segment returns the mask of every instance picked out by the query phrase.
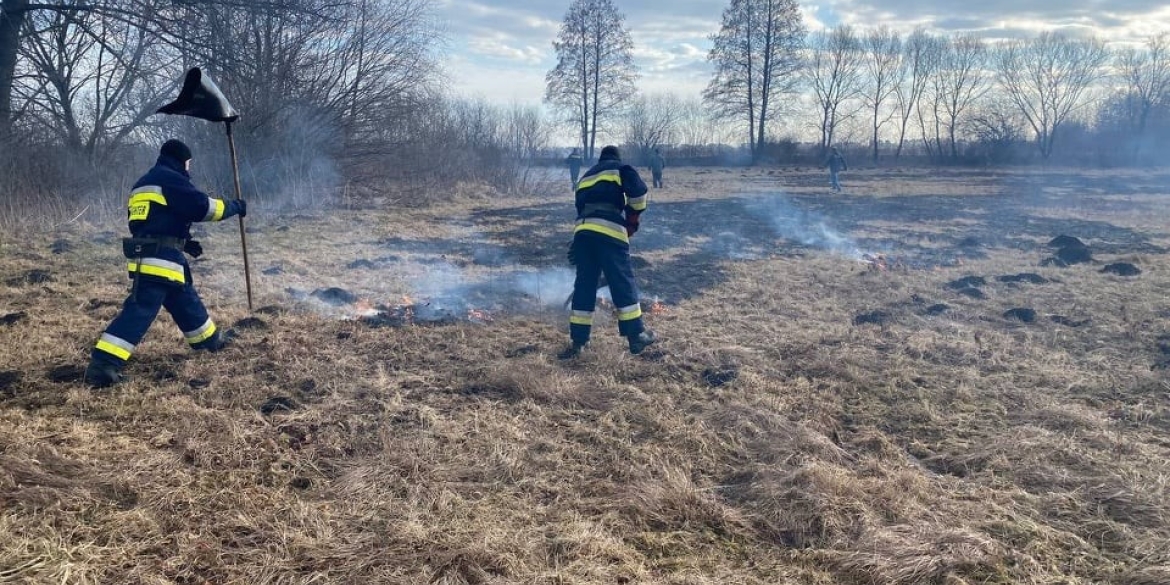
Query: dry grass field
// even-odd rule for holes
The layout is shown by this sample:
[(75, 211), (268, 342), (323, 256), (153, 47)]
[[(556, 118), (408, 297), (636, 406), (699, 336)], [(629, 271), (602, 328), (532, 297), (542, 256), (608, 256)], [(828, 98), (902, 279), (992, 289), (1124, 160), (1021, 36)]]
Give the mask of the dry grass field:
[[(599, 318), (590, 352), (566, 364), (554, 358), (567, 340), (564, 311), (570, 193), (507, 197), (468, 185), (435, 209), (389, 200), (296, 216), (269, 217), (256, 205), (248, 219), (257, 312), (247, 311), (235, 223), (206, 227), (205, 257), (192, 266), (216, 322), (241, 332), (234, 347), (215, 355), (191, 355), (168, 316), (160, 316), (127, 370), (133, 380), (108, 392), (92, 392), (78, 382), (90, 347), (126, 294), (119, 254), (122, 221), (83, 216), (0, 240), (0, 583), (135, 584), (947, 584), (1168, 584), (1170, 576), (1170, 172), (862, 170), (844, 175), (845, 194), (831, 195), (820, 170), (669, 169), (633, 245), (650, 324), (665, 339), (641, 356), (628, 355), (609, 315)], [(1046, 244), (1062, 233), (1085, 241), (1094, 260), (1069, 266), (1040, 265), (1057, 251)], [(1141, 269), (1135, 277), (1102, 272), (1118, 262)], [(354, 295), (329, 305), (330, 286)]]

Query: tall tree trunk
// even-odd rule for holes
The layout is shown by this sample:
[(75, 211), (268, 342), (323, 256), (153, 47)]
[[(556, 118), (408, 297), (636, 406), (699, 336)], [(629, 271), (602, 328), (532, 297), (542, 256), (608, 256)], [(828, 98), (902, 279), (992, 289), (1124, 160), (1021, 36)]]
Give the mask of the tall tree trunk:
[(2, 0), (0, 7), (0, 142), (10, 136), (13, 118), (12, 103), (12, 93), (20, 39), (19, 36), (27, 11), (28, 0)]

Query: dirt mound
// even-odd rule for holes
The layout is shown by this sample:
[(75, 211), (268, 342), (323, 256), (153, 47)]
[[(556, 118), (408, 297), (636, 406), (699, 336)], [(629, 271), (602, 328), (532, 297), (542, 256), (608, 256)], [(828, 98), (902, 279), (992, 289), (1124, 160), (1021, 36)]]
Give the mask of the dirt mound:
[(330, 287), (323, 289), (317, 289), (310, 293), (310, 296), (332, 306), (341, 306), (351, 304), (357, 301), (358, 297), (349, 291), (338, 287)]
[(1036, 320), (1036, 310), (1029, 308), (1013, 308), (1003, 313), (1003, 318), (1011, 320), (1018, 320), (1028, 324)]
[(936, 316), (941, 315), (945, 313), (950, 310), (950, 306), (944, 303), (938, 303), (930, 306), (925, 309), (925, 314), (931, 316)]
[(1087, 318), (1083, 319), (1074, 319), (1061, 315), (1052, 315), (1048, 318), (1054, 323), (1070, 327), (1077, 328), (1084, 326), (1090, 323), (1092, 320)]
[(54, 281), (52, 274), (48, 270), (38, 269), (26, 271), (23, 275), (11, 278), (4, 282), (9, 286), (18, 287), (26, 285), (42, 284)]
[(973, 287), (981, 287), (986, 285), (987, 283), (986, 279), (980, 276), (971, 275), (950, 282), (945, 285), (948, 288), (958, 290)]
[(262, 270), (262, 274), (270, 276), (278, 275), (283, 274), (284, 270), (281, 266), (272, 266)]
[(881, 326), (885, 325), (893, 320), (893, 315), (886, 311), (880, 310), (877, 310), (856, 315), (852, 321), (854, 325), (873, 324)]
[(13, 325), (27, 318), (27, 313), (23, 311), (18, 311), (0, 316), (0, 325)]
[(974, 236), (967, 236), (960, 240), (956, 245), (961, 248), (979, 248), (983, 246), (982, 242), (978, 238)]
[(716, 368), (708, 368), (703, 370), (701, 377), (705, 384), (710, 387), (721, 387), (735, 380), (738, 376), (739, 372), (738, 368), (731, 366)]
[(51, 368), (47, 373), (47, 378), (51, 381), (57, 383), (73, 383), (82, 381), (84, 374), (84, 368), (76, 365), (62, 365)]
[(73, 251), (74, 247), (70, 241), (63, 239), (58, 239), (51, 244), (49, 249), (52, 254), (58, 255)]
[(1044, 284), (1050, 282), (1046, 278), (1034, 273), (1021, 273), (1013, 275), (1003, 275), (996, 278), (997, 281), (1005, 283), (1017, 283), (1024, 282), (1032, 284)]
[(1088, 263), (1093, 261), (1089, 248), (1083, 246), (1079, 247), (1073, 246), (1060, 248), (1055, 254), (1055, 257), (1069, 265), (1084, 263)]
[(1141, 269), (1130, 263), (1122, 262), (1109, 264), (1102, 268), (1101, 272), (1114, 274), (1125, 277), (1136, 276), (1140, 275), (1142, 273)]
[(1087, 247), (1083, 241), (1075, 237), (1062, 234), (1049, 241), (1047, 245), (1053, 248), (1059, 248), (1078, 247), (1083, 248)]
[(271, 415), (275, 413), (288, 412), (296, 410), (300, 407), (298, 403), (291, 398), (283, 396), (275, 396), (270, 398), (259, 407), (259, 411), (264, 415)]
[(966, 287), (955, 291), (959, 294), (977, 300), (985, 300), (987, 297), (986, 293), (980, 289), (975, 287)]
[(11, 398), (15, 396), (15, 386), (22, 380), (23, 375), (20, 371), (0, 371), (0, 399)]
[(237, 321), (233, 324), (233, 328), (240, 329), (268, 329), (268, 323), (262, 319), (255, 317), (246, 317)]

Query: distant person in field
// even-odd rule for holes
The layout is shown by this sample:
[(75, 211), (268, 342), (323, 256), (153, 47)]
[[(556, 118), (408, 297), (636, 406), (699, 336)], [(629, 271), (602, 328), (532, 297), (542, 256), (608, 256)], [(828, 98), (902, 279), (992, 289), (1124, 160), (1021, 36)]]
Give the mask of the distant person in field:
[(845, 160), (836, 147), (832, 147), (824, 165), (829, 169), (831, 189), (835, 192), (841, 192), (841, 187), (838, 176), (839, 172), (847, 170), (847, 165)]
[(156, 164), (134, 184), (128, 201), (128, 226), (132, 237), (123, 240), (123, 252), (127, 259), (129, 276), (132, 280), (131, 291), (118, 315), (100, 337), (91, 353), (91, 360), (84, 377), (86, 383), (97, 388), (108, 387), (123, 380), (122, 370), (161, 309), (166, 308), (192, 349), (213, 352), (222, 349), (230, 336), (223, 334), (210, 317), (193, 284), (191, 271), (184, 254), (197, 258), (204, 252), (199, 242), (191, 239), (190, 228), (193, 222), (221, 221), (236, 215), (246, 216), (246, 203), (242, 200), (221, 200), (209, 196), (193, 186), (189, 173), (192, 153), (184, 143), (171, 139), (162, 145)]
[(659, 149), (655, 148), (650, 158), (650, 162), (649, 166), (652, 176), (653, 184), (654, 188), (663, 188), (662, 178), (663, 170), (665, 165), (665, 161)]
[(570, 328), (571, 345), (558, 356), (562, 359), (570, 359), (579, 355), (586, 347), (590, 338), (599, 279), (604, 273), (617, 311), (619, 333), (628, 339), (629, 351), (636, 355), (657, 341), (655, 334), (644, 327), (639, 296), (630, 260), (629, 239), (639, 228), (641, 215), (647, 207), (647, 187), (634, 167), (622, 163), (618, 147), (610, 145), (602, 149), (598, 163), (588, 170), (578, 185), (575, 198), (577, 217), (573, 240), (569, 252), (569, 261), (576, 266), (576, 277), (571, 305)]
[(582, 156), (578, 149), (574, 148), (565, 160), (565, 163), (568, 167), (570, 172), (573, 188), (576, 189), (583, 161)]

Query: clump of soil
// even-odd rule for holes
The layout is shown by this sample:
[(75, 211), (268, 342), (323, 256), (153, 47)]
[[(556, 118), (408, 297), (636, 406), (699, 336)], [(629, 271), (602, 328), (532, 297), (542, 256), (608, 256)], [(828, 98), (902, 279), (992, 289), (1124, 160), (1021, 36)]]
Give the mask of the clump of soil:
[(58, 383), (67, 383), (80, 382), (84, 376), (84, 369), (75, 365), (62, 365), (51, 368), (46, 375), (50, 381)]
[(1110, 273), (1126, 277), (1139, 275), (1142, 273), (1141, 269), (1130, 263), (1121, 262), (1107, 265), (1100, 271), (1104, 273)]
[(720, 387), (734, 381), (738, 376), (738, 368), (731, 366), (726, 367), (714, 368), (706, 368), (701, 374), (703, 380), (709, 387)]
[(376, 268), (375, 263), (367, 259), (360, 259), (351, 262), (345, 267), (352, 270), (357, 269), (372, 269)]
[(965, 237), (957, 243), (957, 246), (961, 248), (977, 248), (982, 247), (982, 243), (979, 239), (974, 236)]
[(237, 329), (267, 329), (269, 324), (265, 321), (257, 317), (246, 317), (236, 321), (232, 326)]
[(72, 243), (64, 239), (56, 239), (50, 246), (50, 250), (52, 254), (60, 255), (69, 252), (73, 250), (73, 246)]
[(957, 290), (974, 287), (981, 287), (986, 285), (986, 279), (982, 277), (971, 275), (950, 282), (945, 285), (948, 288)]
[(941, 315), (945, 313), (950, 310), (950, 306), (944, 303), (938, 303), (930, 306), (925, 309), (925, 314), (931, 316), (936, 316)]
[(979, 300), (983, 300), (987, 298), (987, 295), (981, 289), (974, 287), (968, 287), (957, 290), (958, 294)]
[(1089, 318), (1077, 320), (1061, 315), (1052, 315), (1048, 318), (1053, 322), (1057, 324), (1075, 328), (1084, 326), (1091, 322)]
[(1057, 248), (1078, 247), (1083, 248), (1087, 247), (1085, 243), (1078, 238), (1062, 234), (1049, 241), (1047, 245), (1053, 248)]
[(281, 275), (284, 271), (281, 266), (272, 266), (262, 270), (262, 274), (267, 275)]
[(258, 408), (263, 415), (271, 415), (280, 412), (290, 412), (299, 408), (299, 405), (291, 398), (283, 396), (273, 396), (266, 401)]
[(334, 306), (340, 306), (354, 303), (358, 300), (357, 296), (347, 290), (337, 287), (331, 287), (329, 288), (315, 290), (309, 295), (327, 304)]
[(33, 269), (20, 276), (14, 277), (7, 280), (6, 285), (16, 287), (32, 284), (41, 284), (53, 281), (53, 277), (49, 271), (41, 269)]
[(27, 313), (23, 311), (18, 311), (0, 316), (0, 325), (13, 325), (23, 320), (27, 317)]
[(1026, 323), (1030, 323), (1034, 321), (1036, 317), (1036, 310), (1029, 308), (1014, 308), (1003, 313), (1003, 318), (1011, 320), (1018, 320)]
[(272, 316), (279, 315), (286, 311), (281, 307), (276, 305), (267, 305), (259, 308), (255, 312), (259, 314), (268, 315)]
[(1046, 278), (1034, 273), (1021, 273), (1013, 275), (1004, 275), (997, 277), (997, 281), (1005, 283), (1017, 283), (1024, 282), (1032, 284), (1043, 284), (1049, 282)]
[(1087, 247), (1082, 247), (1070, 246), (1057, 250), (1055, 257), (1069, 265), (1092, 262), (1093, 260), (1090, 251)]
[(18, 371), (0, 371), (0, 399), (7, 399), (15, 396), (15, 386), (20, 382), (23, 377), (22, 373)]
[(193, 389), (201, 389), (210, 386), (211, 382), (209, 379), (203, 378), (195, 378), (188, 381), (188, 386)]
[(860, 314), (853, 317), (853, 325), (873, 324), (883, 326), (891, 321), (893, 317), (889, 312), (879, 310), (869, 312)]

